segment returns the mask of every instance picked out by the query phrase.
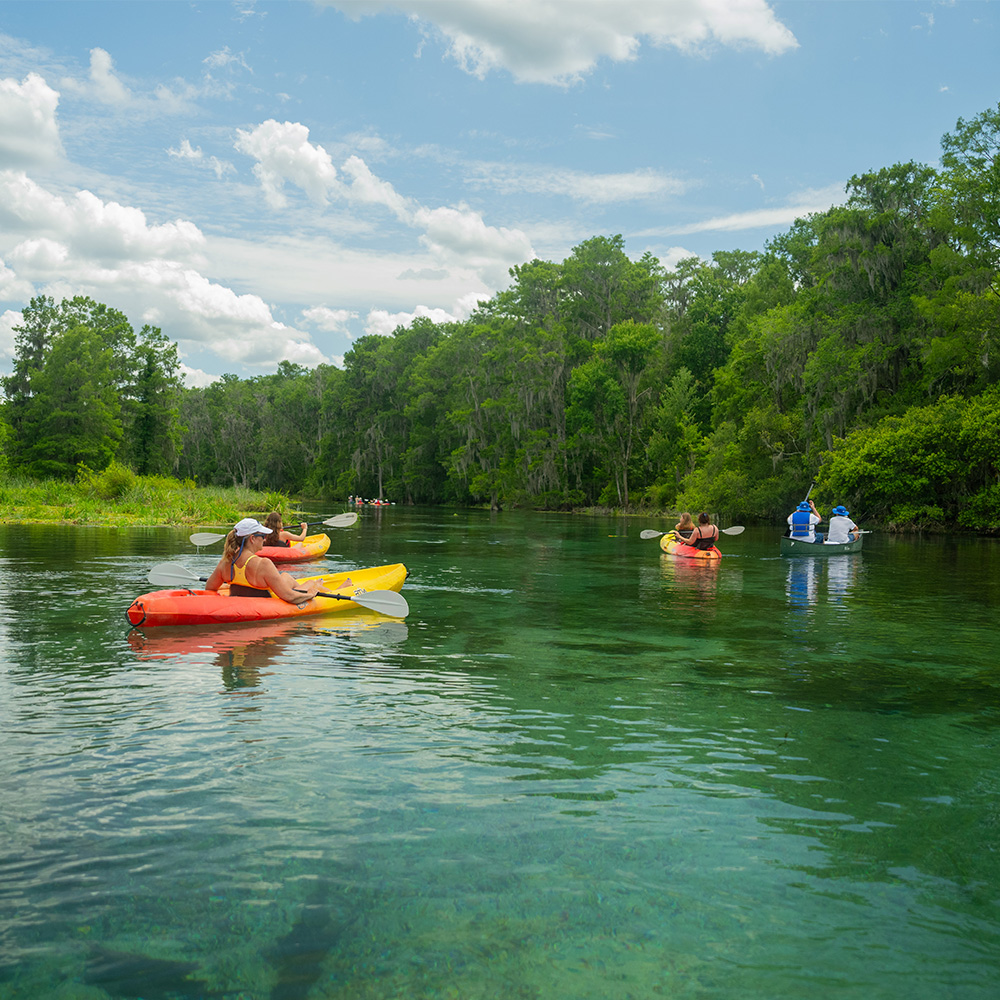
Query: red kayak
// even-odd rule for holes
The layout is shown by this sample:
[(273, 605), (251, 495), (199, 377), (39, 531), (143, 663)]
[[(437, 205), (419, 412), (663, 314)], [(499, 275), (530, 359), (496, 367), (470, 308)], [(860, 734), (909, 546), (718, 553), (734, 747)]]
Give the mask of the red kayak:
[[(399, 594), (408, 573), (403, 563), (383, 566), (342, 571), (303, 579), (323, 581), (323, 590), (335, 596), (317, 596), (303, 605), (290, 604), (276, 597), (256, 597), (230, 596), (227, 583), (215, 591), (174, 588), (150, 592), (136, 598), (125, 614), (132, 626), (194, 625), (268, 621), (314, 615), (349, 612), (357, 613), (365, 608), (374, 609), (381, 601), (377, 595), (387, 590)], [(397, 614), (390, 604), (389, 614)]]
[(302, 541), (293, 541), (287, 546), (264, 546), (258, 554), (269, 559), (276, 563), (284, 563), (297, 562), (318, 559), (325, 555), (331, 544), (330, 537), (326, 534), (307, 535)]
[(673, 531), (665, 533), (660, 541), (660, 546), (664, 553), (682, 558), (701, 560), (714, 560), (721, 559), (722, 553), (717, 547), (713, 546), (705, 551), (680, 542)]

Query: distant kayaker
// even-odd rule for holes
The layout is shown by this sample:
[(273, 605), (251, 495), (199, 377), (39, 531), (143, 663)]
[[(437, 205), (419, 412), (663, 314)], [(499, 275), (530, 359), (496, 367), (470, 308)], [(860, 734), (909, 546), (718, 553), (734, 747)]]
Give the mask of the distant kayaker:
[(707, 550), (714, 547), (719, 537), (719, 529), (711, 523), (711, 519), (708, 513), (703, 512), (698, 515), (698, 524), (694, 527), (688, 540), (680, 540), (680, 544), (685, 545), (701, 550)]
[(271, 535), (264, 541), (266, 546), (288, 547), (292, 541), (302, 541), (306, 538), (308, 526), (306, 522), (301, 522), (299, 534), (293, 534), (284, 527), (282, 518), (279, 512), (270, 512), (265, 519), (264, 525), (271, 530)]
[(223, 555), (206, 582), (206, 589), (218, 591), (223, 583), (229, 583), (231, 596), (276, 597), (293, 604), (302, 604), (311, 599), (322, 586), (322, 580), (298, 581), (289, 574), (279, 572), (271, 560), (257, 556), (271, 530), (255, 519), (244, 518), (227, 534)]
[(684, 539), (689, 539), (696, 526), (689, 512), (682, 512), (680, 520), (675, 526), (675, 532)]
[(789, 529), (788, 533), (790, 537), (811, 542), (816, 542), (816, 525), (820, 524), (822, 520), (812, 500), (804, 500), (798, 504), (797, 508), (787, 518)]
[(832, 516), (829, 523), (829, 528), (825, 540), (825, 544), (844, 544), (859, 538), (861, 529), (853, 521), (850, 517), (849, 512), (842, 504), (832, 509)]

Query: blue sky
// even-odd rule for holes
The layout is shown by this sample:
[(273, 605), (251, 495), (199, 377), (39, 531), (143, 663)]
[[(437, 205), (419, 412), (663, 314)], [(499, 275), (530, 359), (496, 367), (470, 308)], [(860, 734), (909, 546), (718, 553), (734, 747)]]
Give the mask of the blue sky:
[(136, 328), (150, 322), (179, 344), (188, 384), (200, 386), (227, 371), (245, 377), (272, 372), (280, 361), (339, 364), (358, 335), (389, 332), (418, 315), (459, 320), (509, 282), (508, 268), (535, 257), (559, 261), (590, 236), (622, 234), (630, 257), (650, 251), (668, 268), (684, 257), (735, 248), (757, 250), (801, 216), (842, 201), (850, 175), (908, 160), (937, 164), (942, 134), (1000, 101), (1000, 4), (986, 0), (926, 2), (863, 0), (441, 0), (324, 2), (6, 2), (0, 3), (0, 372), (10, 372), (14, 326), (32, 295), (86, 295), (123, 311)]

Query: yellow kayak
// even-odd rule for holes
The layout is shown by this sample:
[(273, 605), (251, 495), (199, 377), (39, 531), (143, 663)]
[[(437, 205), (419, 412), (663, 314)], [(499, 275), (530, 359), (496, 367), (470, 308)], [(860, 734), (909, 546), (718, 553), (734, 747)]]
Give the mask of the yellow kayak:
[[(302, 605), (290, 604), (278, 598), (230, 596), (228, 585), (223, 585), (219, 591), (176, 589), (154, 591), (137, 597), (125, 613), (132, 626), (197, 625), (271, 620), (358, 610), (364, 607), (379, 611), (377, 594), (366, 599), (365, 593), (390, 591), (399, 594), (408, 573), (403, 563), (380, 566), (300, 578), (304, 581), (322, 580), (322, 593), (338, 596), (317, 596)], [(386, 601), (386, 614), (398, 614), (392, 607), (392, 602)], [(349, 598), (356, 595), (365, 601), (363, 605)], [(402, 606), (400, 598), (392, 598)]]

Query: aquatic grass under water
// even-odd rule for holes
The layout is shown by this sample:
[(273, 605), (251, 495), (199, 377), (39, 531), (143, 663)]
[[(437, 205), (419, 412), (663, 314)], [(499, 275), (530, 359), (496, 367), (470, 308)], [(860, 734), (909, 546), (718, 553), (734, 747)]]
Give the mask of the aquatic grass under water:
[[(214, 555), (192, 553), (183, 528), (0, 527), (0, 712), (0, 795), (5, 848), (0, 854), (0, 997), (37, 1000), (198, 997), (294, 1000), (608, 1000), (799, 1000), (807, 996), (886, 1000), (994, 1000), (1000, 967), (997, 735), (1000, 731), (1000, 686), (995, 663), (995, 612), (1000, 600), (1000, 545), (873, 538), (862, 555), (817, 563), (777, 557), (777, 531), (752, 530), (729, 542), (715, 570), (684, 568), (641, 540), (625, 520), (399, 509), (363, 512), (355, 531), (337, 533), (338, 565), (406, 562), (411, 613), (384, 643), (373, 615), (356, 629), (349, 617), (251, 627), (133, 631), (123, 638), (120, 612), (144, 584), (147, 568), (181, 551), (192, 565), (212, 566)], [(36, 594), (57, 573), (72, 602), (39, 601)]]

